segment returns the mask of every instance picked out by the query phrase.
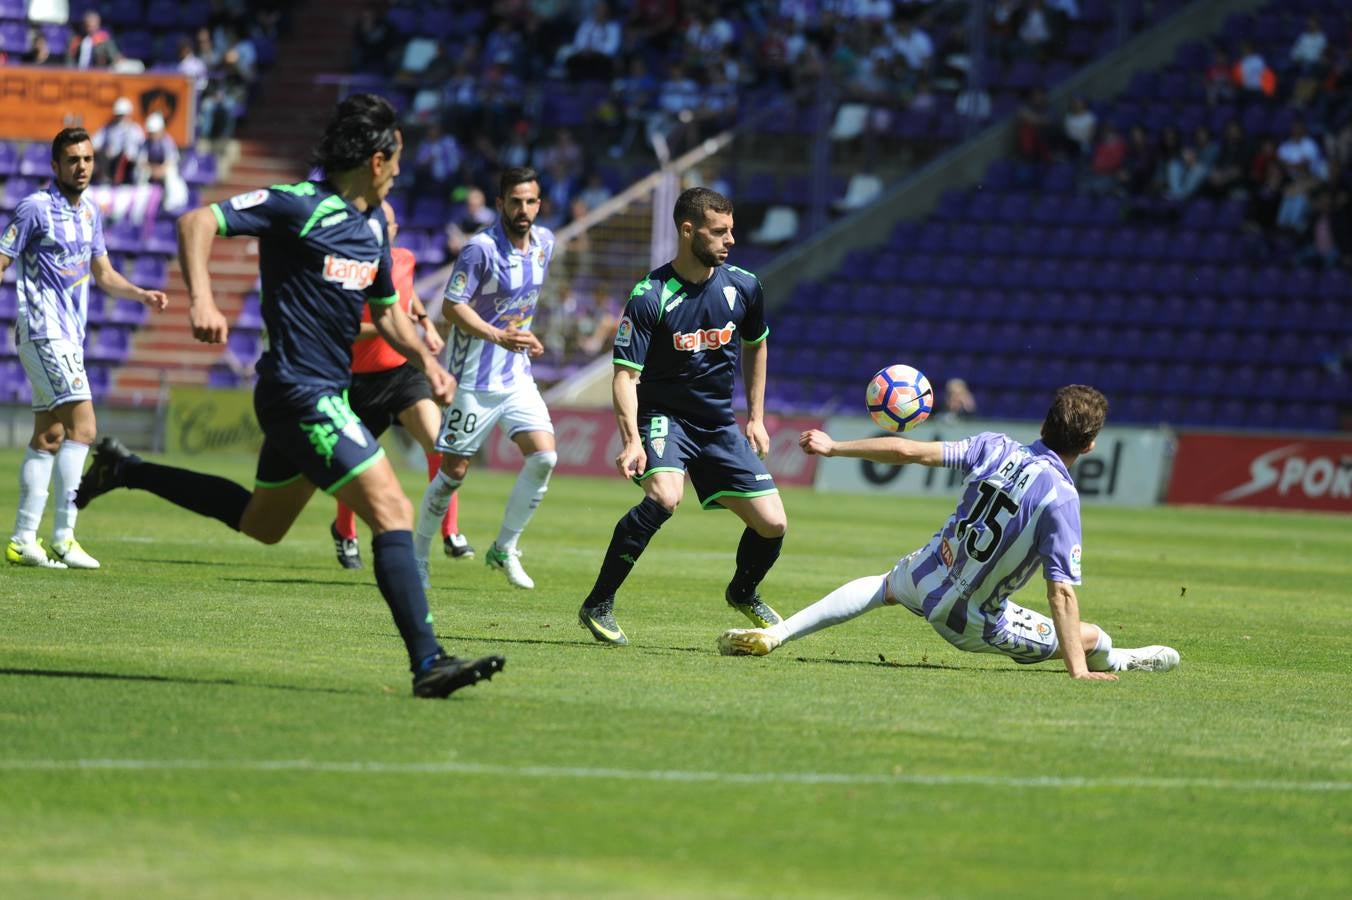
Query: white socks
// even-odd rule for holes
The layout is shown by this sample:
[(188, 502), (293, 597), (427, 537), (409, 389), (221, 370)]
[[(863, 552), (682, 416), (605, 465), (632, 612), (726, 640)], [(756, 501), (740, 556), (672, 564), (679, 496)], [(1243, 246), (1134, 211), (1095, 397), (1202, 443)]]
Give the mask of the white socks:
[(451, 495), (463, 482), (450, 478), (443, 469), (429, 482), (423, 496), (413, 538), (415, 559), (426, 560), (430, 557), (430, 550), (433, 539), (440, 535), (441, 523), (449, 506)]
[(846, 584), (780, 623), (764, 630), (782, 641), (797, 639), (828, 627), (842, 623), (884, 605), (887, 575), (877, 575), (857, 579)]
[(13, 539), (20, 544), (26, 544), (36, 540), (36, 533), (41, 521), (48, 496), (48, 488), (56, 458), (54, 454), (33, 449), (31, 445), (27, 448), (19, 473), (19, 502)]
[(1086, 662), (1089, 670), (1102, 672), (1109, 671), (1125, 671), (1130, 658), (1128, 652), (1114, 649), (1112, 638), (1099, 626), (1099, 639), (1095, 647), (1086, 651)]
[(515, 550), (517, 540), (526, 527), (548, 489), (548, 483), (557, 461), (557, 453), (553, 451), (541, 451), (526, 456), (523, 465), (509, 497), (500, 531), (496, 541), (499, 550)]
[(54, 521), (53, 542), (57, 544), (73, 539), (77, 513), (74, 501), (82, 476), (89, 449), (88, 445), (66, 438), (55, 457), (54, 502)]

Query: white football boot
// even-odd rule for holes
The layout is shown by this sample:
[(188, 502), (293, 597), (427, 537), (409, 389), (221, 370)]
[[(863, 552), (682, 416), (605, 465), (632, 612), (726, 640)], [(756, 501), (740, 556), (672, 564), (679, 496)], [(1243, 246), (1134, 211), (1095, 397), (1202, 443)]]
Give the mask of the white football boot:
[(518, 588), (527, 589), (533, 589), (535, 585), (534, 581), (525, 571), (520, 562), (521, 552), (515, 548), (505, 550), (500, 548), (495, 541), (485, 554), (485, 562), (487, 566), (503, 572), (510, 583)]
[(76, 569), (100, 569), (100, 562), (85, 551), (76, 539), (72, 538), (65, 541), (51, 543), (52, 554), (69, 568)]
[(1127, 670), (1158, 672), (1168, 671), (1178, 666), (1180, 662), (1180, 655), (1175, 649), (1160, 645), (1151, 645), (1145, 647), (1121, 650), (1128, 656)]
[(782, 641), (763, 629), (731, 629), (724, 632), (717, 640), (719, 650), (722, 655), (737, 656), (737, 655), (764, 656), (768, 655), (781, 645)]
[(21, 566), (57, 569), (64, 569), (68, 566), (59, 560), (51, 558), (41, 539), (35, 539), (21, 544), (12, 539), (8, 542), (5, 555), (8, 563)]

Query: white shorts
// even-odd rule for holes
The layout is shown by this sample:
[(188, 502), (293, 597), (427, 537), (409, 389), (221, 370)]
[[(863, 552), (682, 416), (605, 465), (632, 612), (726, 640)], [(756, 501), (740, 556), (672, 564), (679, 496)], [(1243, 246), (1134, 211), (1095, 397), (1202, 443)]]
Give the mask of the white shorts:
[(1051, 658), (1060, 648), (1053, 621), (1048, 616), (1006, 600), (1002, 611), (995, 617), (980, 612), (974, 604), (958, 599), (966, 614), (961, 620), (961, 630), (956, 630), (949, 624), (953, 603), (941, 603), (927, 614), (922, 597), (910, 575), (910, 566), (924, 558), (919, 550), (898, 561), (887, 578), (891, 595), (910, 611), (926, 619), (937, 633), (955, 647), (963, 651), (1001, 654), (1019, 663), (1037, 663)]
[(32, 389), (32, 407), (34, 411), (47, 411), (66, 404), (92, 399), (88, 377), (84, 366), (82, 349), (78, 344), (62, 339), (41, 339), (18, 344), (18, 353)]
[(521, 433), (534, 432), (554, 433), (553, 425), (543, 398), (534, 382), (530, 381), (507, 391), (479, 391), (458, 389), (452, 404), (443, 414), (442, 427), (434, 446), (437, 451), (465, 457), (473, 456), (482, 445), (495, 424), (500, 426), (509, 438)]

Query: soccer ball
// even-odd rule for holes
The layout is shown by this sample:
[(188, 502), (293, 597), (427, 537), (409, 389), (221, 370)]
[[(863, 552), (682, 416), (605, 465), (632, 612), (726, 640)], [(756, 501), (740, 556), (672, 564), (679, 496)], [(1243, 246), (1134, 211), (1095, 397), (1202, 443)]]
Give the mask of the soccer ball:
[(934, 393), (928, 380), (919, 370), (907, 365), (896, 364), (887, 367), (877, 373), (868, 384), (866, 392), (866, 406), (874, 422), (882, 429), (892, 432), (909, 431), (927, 419), (933, 410)]

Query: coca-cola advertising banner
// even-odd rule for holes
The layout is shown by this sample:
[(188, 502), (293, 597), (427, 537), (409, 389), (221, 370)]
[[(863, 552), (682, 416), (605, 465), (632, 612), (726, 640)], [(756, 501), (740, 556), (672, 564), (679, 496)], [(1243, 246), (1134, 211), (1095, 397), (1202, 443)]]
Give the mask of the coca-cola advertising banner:
[(1253, 437), (1234, 434), (1204, 434), (1183, 432), (1178, 437), (1177, 452), (1167, 502), (1285, 508), (1326, 511), (1352, 512), (1352, 439)]
[[(550, 413), (554, 426), (558, 457), (556, 473), (620, 477), (613, 461), (621, 449), (614, 412), (606, 409), (551, 408)], [(802, 453), (798, 447), (798, 436), (804, 430), (820, 427), (821, 419), (767, 416), (766, 426), (770, 436), (771, 450), (766, 460), (768, 468), (779, 486), (797, 485), (808, 486), (813, 483), (817, 459)], [(520, 469), (521, 451), (500, 429), (484, 445), (484, 462), (489, 468), (514, 471)]]

